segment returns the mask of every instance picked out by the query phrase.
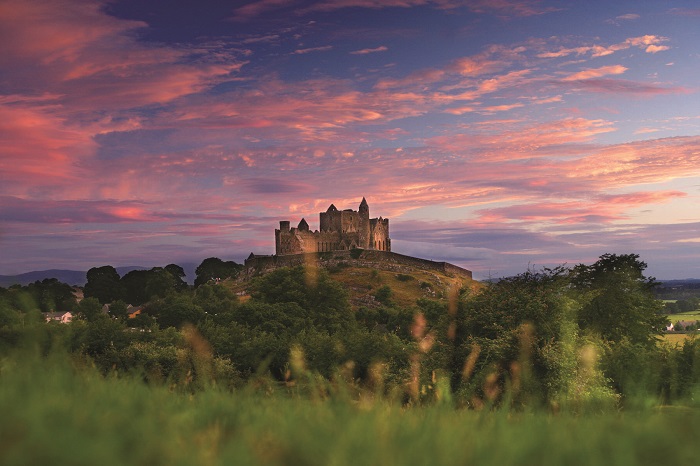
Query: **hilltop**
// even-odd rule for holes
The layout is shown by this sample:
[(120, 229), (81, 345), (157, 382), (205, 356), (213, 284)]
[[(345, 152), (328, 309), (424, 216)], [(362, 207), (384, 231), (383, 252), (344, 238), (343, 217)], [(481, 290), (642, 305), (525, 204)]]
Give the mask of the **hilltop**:
[(337, 251), (332, 253), (306, 254), (296, 256), (296, 261), (293, 256), (286, 256), (283, 264), (272, 266), (268, 263), (272, 256), (257, 256), (253, 264), (250, 257), (246, 262), (246, 270), (237, 281), (226, 282), (228, 286), (246, 301), (247, 288), (251, 279), (282, 266), (305, 265), (310, 279), (313, 279), (314, 270), (318, 268), (326, 270), (332, 279), (340, 283), (348, 293), (351, 306), (355, 310), (364, 307), (372, 308), (390, 303), (402, 307), (414, 306), (419, 298), (426, 298), (440, 300), (448, 300), (450, 296), (465, 287), (476, 289), (483, 285), (472, 279), (469, 271), (444, 263), (431, 262), (392, 253), (366, 252), (355, 258), (349, 253), (345, 254)]

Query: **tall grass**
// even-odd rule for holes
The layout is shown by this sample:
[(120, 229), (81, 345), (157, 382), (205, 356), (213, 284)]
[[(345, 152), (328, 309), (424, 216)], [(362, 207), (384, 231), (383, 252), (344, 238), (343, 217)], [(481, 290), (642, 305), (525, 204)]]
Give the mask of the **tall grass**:
[[(621, 465), (696, 464), (700, 413), (695, 408), (646, 408), (623, 413), (615, 410), (575, 415), (566, 412), (489, 410), (474, 411), (454, 408), (448, 403), (409, 407), (369, 392), (359, 396), (347, 387), (313, 387), (311, 380), (290, 390), (276, 388), (260, 380), (233, 392), (211, 385), (192, 394), (166, 385), (146, 385), (138, 375), (102, 376), (96, 369), (62, 356), (42, 358), (24, 354), (0, 360), (0, 464), (142, 465), (175, 464), (297, 465), (394, 464), (403, 465), (452, 464)], [(310, 396), (314, 388), (324, 396)]]

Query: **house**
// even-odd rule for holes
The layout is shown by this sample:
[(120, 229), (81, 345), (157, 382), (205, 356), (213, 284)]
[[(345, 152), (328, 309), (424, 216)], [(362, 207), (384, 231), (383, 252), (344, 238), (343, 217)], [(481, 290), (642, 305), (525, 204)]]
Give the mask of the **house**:
[(697, 330), (698, 326), (698, 320), (680, 320), (673, 325), (673, 331), (680, 332)]
[(141, 314), (144, 307), (145, 306), (141, 306), (135, 307), (133, 305), (129, 305), (127, 308), (128, 318), (132, 319)]
[(698, 321), (689, 321), (681, 320), (673, 324), (673, 330), (682, 332), (683, 331), (693, 331), (697, 329), (697, 327)]
[(53, 321), (57, 321), (57, 322), (66, 324), (71, 322), (73, 318), (73, 314), (67, 310), (63, 312), (46, 312), (42, 313), (47, 323)]

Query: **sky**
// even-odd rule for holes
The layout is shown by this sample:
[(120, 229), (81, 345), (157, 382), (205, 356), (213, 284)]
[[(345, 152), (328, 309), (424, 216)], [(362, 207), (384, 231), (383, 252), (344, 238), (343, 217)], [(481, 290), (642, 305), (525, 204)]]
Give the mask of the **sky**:
[(602, 253), (638, 254), (648, 265), (647, 273), (661, 279), (700, 278), (700, 5), (697, 1), (497, 0), (255, 0), (235, 1), (111, 0), (0, 0), (0, 275), (55, 268), (81, 270), (96, 266), (161, 266), (171, 263), (198, 263), (210, 256), (241, 262), (251, 253), (274, 254), (274, 230), (283, 219), (296, 224), (304, 217), (314, 230), (327, 206), (356, 210), (365, 196), (372, 216), (389, 218), (393, 252), (452, 263), (472, 270), (476, 279), (507, 276), (542, 267), (595, 262)]

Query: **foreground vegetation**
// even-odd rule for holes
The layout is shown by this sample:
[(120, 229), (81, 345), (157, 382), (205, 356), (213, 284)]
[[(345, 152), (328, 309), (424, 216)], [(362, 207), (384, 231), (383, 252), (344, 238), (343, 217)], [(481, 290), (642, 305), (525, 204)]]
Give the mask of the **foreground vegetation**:
[[(635, 255), (604, 255), (595, 264), (528, 272), (486, 286), (440, 290), (443, 299), (418, 298), (413, 304), (395, 300), (388, 276), (372, 290), (366, 305), (352, 309), (344, 286), (325, 270), (304, 268), (280, 269), (246, 283), (249, 299), (241, 300), (223, 280), (202, 280), (193, 289), (182, 284), (177, 266), (156, 269), (124, 281), (106, 268), (93, 269), (85, 300), (72, 304), (64, 286), (49, 281), (0, 291), (0, 455), (1, 464), (57, 463), (306, 464), (390, 463), (399, 464), (459, 463), (626, 464), (688, 463), (694, 455), (692, 437), (700, 422), (700, 342), (692, 335), (677, 344), (659, 340), (667, 322), (662, 303), (653, 297), (654, 280), (643, 275), (646, 265)], [(77, 319), (70, 324), (44, 323), (39, 310), (58, 302), (77, 311)], [(127, 318), (125, 292), (146, 301), (139, 318)], [(208, 260), (217, 273), (236, 273), (235, 265)], [(397, 281), (420, 290), (421, 281), (403, 273)], [(101, 312), (104, 301), (111, 303), (109, 314)]]
[(529, 465), (620, 465), (697, 464), (696, 437), (700, 424), (697, 407), (665, 409), (638, 407), (622, 413), (612, 408), (575, 414), (566, 410), (556, 413), (540, 410), (511, 411), (506, 409), (480, 410), (456, 409), (447, 401), (408, 409), (393, 400), (364, 391), (359, 397), (348, 384), (283, 387), (264, 379), (232, 392), (211, 384), (192, 395), (165, 385), (146, 385), (138, 376), (103, 376), (95, 368), (80, 366), (61, 357), (42, 359), (24, 355), (22, 360), (3, 358), (0, 369), (0, 461), (4, 465), (34, 464), (111, 465), (205, 464), (270, 465), (430, 464)]

